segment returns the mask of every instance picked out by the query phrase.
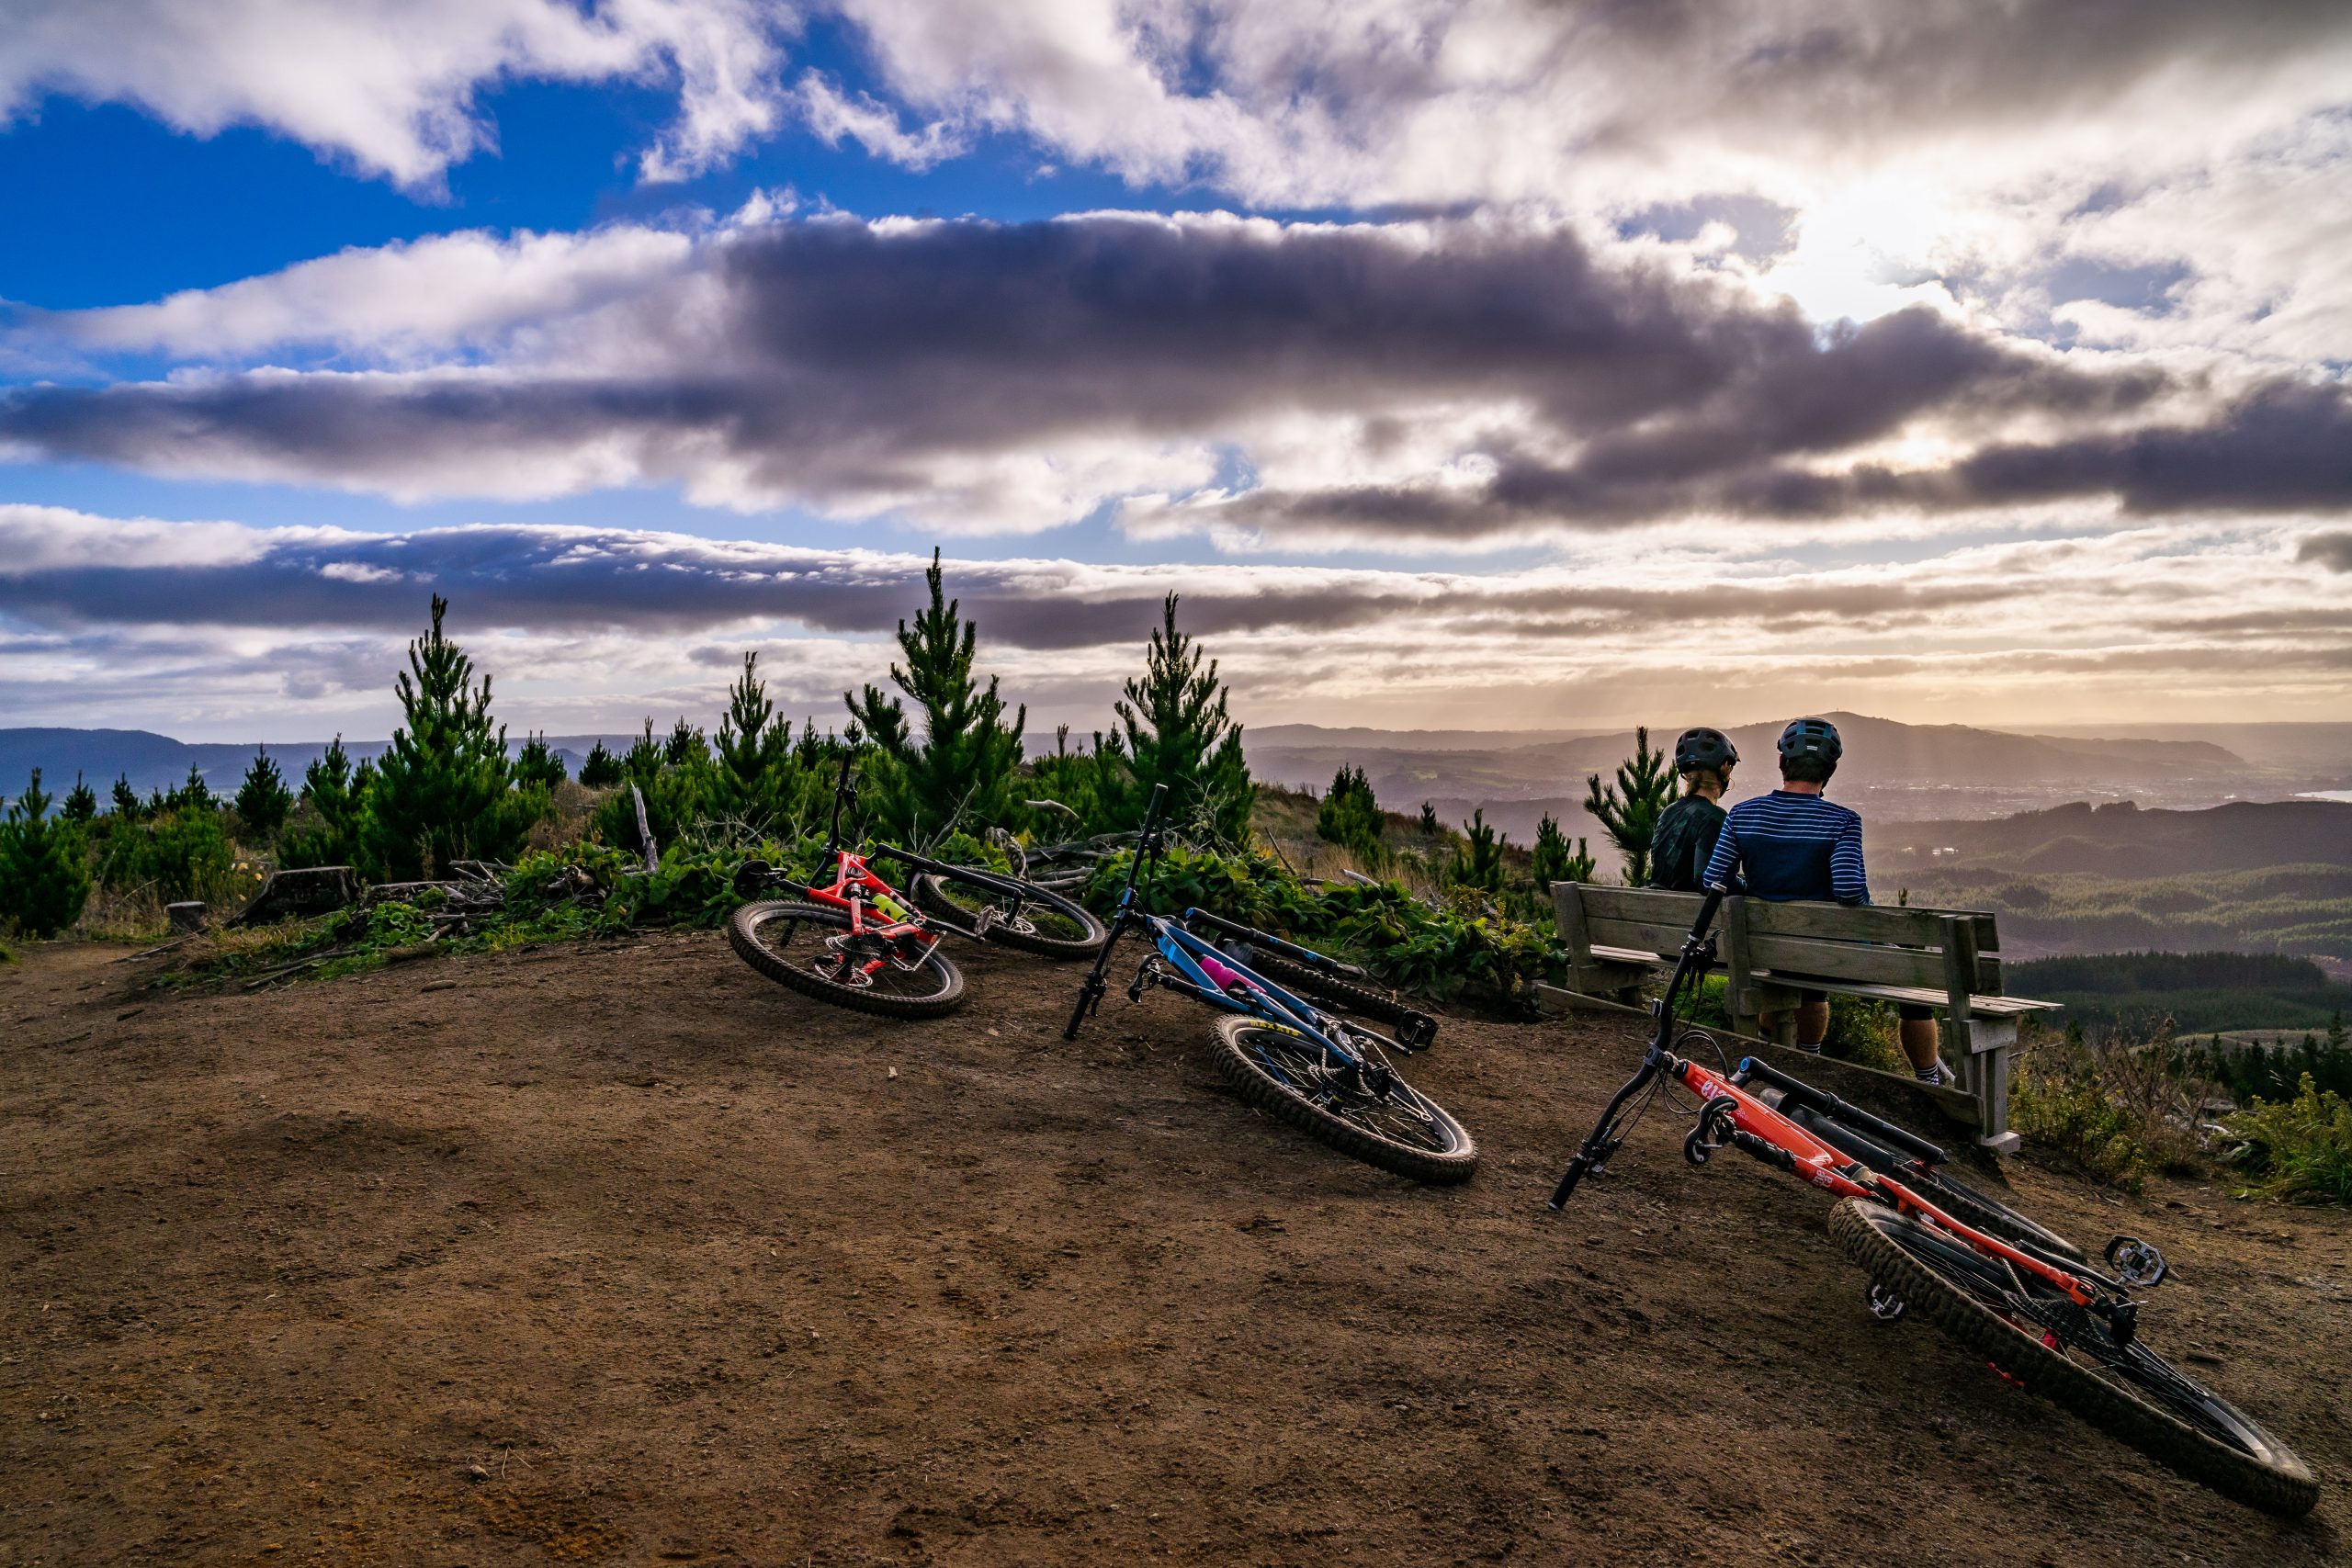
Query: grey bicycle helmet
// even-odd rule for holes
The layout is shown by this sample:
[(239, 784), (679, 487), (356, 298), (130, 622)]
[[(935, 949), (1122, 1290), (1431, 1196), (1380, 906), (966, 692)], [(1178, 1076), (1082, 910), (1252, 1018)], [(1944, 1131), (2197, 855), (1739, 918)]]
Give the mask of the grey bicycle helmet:
[(1675, 750), (1675, 765), (1678, 773), (1687, 773), (1694, 770), (1718, 768), (1736, 763), (1739, 760), (1737, 751), (1727, 737), (1718, 730), (1707, 728), (1694, 728), (1682, 733), (1678, 739)]
[(1784, 766), (1791, 763), (1813, 763), (1834, 769), (1842, 755), (1842, 742), (1835, 726), (1821, 717), (1804, 717), (1793, 721), (1785, 728), (1778, 742), (1778, 751)]

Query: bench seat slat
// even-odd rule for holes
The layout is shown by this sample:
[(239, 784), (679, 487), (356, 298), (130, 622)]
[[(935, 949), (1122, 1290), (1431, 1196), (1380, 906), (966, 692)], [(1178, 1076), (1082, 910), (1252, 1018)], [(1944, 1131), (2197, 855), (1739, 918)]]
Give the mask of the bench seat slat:
[[(1927, 1006), (1941, 1010), (1949, 1007), (1950, 994), (1939, 987), (1932, 987), (1858, 982), (1780, 971), (1758, 972), (1754, 977), (1758, 984), (1797, 989), (1814, 989), (1871, 999)], [(1996, 995), (1971, 996), (1971, 1012), (1983, 1016), (2013, 1017), (2058, 1009), (2062, 1004), (2028, 998)]]

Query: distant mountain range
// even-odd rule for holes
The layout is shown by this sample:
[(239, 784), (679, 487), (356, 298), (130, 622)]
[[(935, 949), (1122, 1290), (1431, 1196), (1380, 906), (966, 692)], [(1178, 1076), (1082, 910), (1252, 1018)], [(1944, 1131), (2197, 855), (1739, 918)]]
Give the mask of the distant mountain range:
[[(0, 728), (0, 795), (12, 798), (22, 790), (32, 768), (42, 769), (45, 787), (55, 795), (69, 788), (78, 771), (104, 798), (117, 776), (125, 776), (141, 794), (181, 784), (193, 765), (216, 793), (232, 793), (260, 748), (254, 744), (189, 743), (145, 730), (54, 728)], [(289, 780), (299, 781), (306, 767), (327, 750), (328, 740), (268, 744), (266, 749)], [(548, 743), (574, 773), (598, 739), (614, 750), (627, 750), (637, 735), (548, 737)], [(390, 740), (345, 740), (345, 750), (356, 761), (379, 755)], [(509, 733), (509, 750), (519, 750), (526, 737)]]
[[(2278, 798), (2352, 784), (2352, 725), (2222, 726), (2260, 753), (2256, 761), (2202, 734), (2143, 737), (2014, 733), (1958, 725), (1918, 726), (1843, 712), (1832, 714), (1847, 750), (1831, 794), (1879, 821), (1997, 818), (2081, 798), (2193, 807), (2245, 797)], [(1324, 789), (1340, 766), (1363, 767), (1383, 804), (1409, 813), (1428, 800), (1449, 823), (1480, 808), (1517, 841), (1531, 839), (1541, 815), (1555, 815), (1572, 836), (1598, 831), (1582, 808), (1587, 775), (1609, 777), (1635, 747), (1632, 731), (1568, 731), (1538, 738), (1503, 733), (1385, 731), (1286, 725), (1247, 730), (1244, 745), (1257, 776), (1295, 787)], [(1744, 761), (1735, 781), (1734, 797), (1763, 792), (1776, 782), (1774, 746), (1782, 725), (1776, 721), (1728, 729)], [(1677, 729), (1653, 729), (1652, 745), (1670, 750)]]
[[(1974, 820), (2043, 809), (2072, 799), (2189, 807), (2352, 787), (2352, 724), (2167, 727), (2162, 734), (2019, 733), (1954, 725), (1922, 726), (1837, 712), (1847, 754), (1831, 791), (1875, 823)], [(1460, 822), (1480, 807), (1517, 842), (1531, 840), (1541, 815), (1559, 817), (1572, 836), (1598, 831), (1582, 809), (1587, 774), (1609, 775), (1635, 745), (1631, 731), (1565, 729), (1512, 733), (1464, 730), (1399, 731), (1281, 724), (1244, 731), (1252, 772), (1266, 781), (1321, 791), (1340, 766), (1363, 768), (1385, 806), (1410, 813), (1429, 800), (1446, 822)], [(140, 729), (0, 728), (0, 795), (13, 795), (38, 766), (54, 792), (69, 787), (77, 771), (102, 793), (121, 774), (142, 793), (179, 784), (193, 764), (218, 791), (233, 789), (256, 750), (251, 744), (190, 743)], [(1744, 725), (1728, 730), (1744, 759), (1733, 793), (1738, 797), (1771, 787), (1779, 722)], [(622, 750), (633, 734), (550, 736), (549, 743), (574, 771), (597, 739)], [(269, 745), (282, 770), (292, 779), (326, 749), (324, 740)], [(379, 754), (386, 740), (345, 740), (354, 759)], [(1675, 730), (1653, 730), (1653, 744), (1670, 749)]]

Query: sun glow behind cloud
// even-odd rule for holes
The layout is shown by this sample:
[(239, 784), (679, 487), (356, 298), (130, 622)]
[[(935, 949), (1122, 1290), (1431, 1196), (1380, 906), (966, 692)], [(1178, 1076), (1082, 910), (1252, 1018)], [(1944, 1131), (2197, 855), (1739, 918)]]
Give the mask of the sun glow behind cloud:
[[(1394, 0), (1376, 7), (876, 0), (344, 8), (277, 31), (252, 0), (32, 6), (0, 47), (0, 110), (28, 120), (57, 94), (127, 104), (195, 135), (254, 125), (430, 201), (498, 146), (494, 84), (541, 79), (653, 104), (612, 153), (624, 200), (525, 231), (452, 209), (441, 229), (73, 311), (0, 306), (0, 452), (71, 502), (75, 474), (136, 476), (169, 515), (214, 518), (225, 485), (290, 489), (331, 522), (353, 495), (433, 511), (493, 503), (573, 547), (506, 561), (543, 591), (516, 596), (430, 529), (313, 566), (305, 581), (372, 595), (368, 631), (326, 619), (187, 632), (197, 674), (154, 686), (158, 624), (143, 615), (232, 547), (276, 564), (336, 535), (108, 519), (106, 505), (13, 512), (35, 570), (0, 571), (9, 700), (43, 712), (72, 686), (232, 727), (274, 712), (254, 637), (357, 671), (415, 616), (381, 608), (445, 585), (536, 672), (506, 686), (552, 707), (684, 700), (705, 666), (673, 646), (638, 658), (562, 603), (671, 534), (548, 530), (626, 494), (658, 525), (743, 536), (734, 549), (874, 550), (893, 584), (916, 547), (947, 539), (977, 584), (1016, 559), (1094, 630), (1051, 649), (988, 628), (1044, 702), (1097, 703), (1137, 633), (1074, 583), (1182, 581), (1257, 713), (1563, 723), (1634, 716), (1678, 693), (1963, 716), (2344, 716), (2352, 581), (2330, 547), (2352, 502), (2352, 18), (2325, 7), (2146, 6), (2126, 38), (2068, 5), (1747, 0), (1701, 9)], [(785, 611), (673, 617), (662, 637), (772, 638), (814, 694), (865, 660), (902, 605), (830, 630)], [(1119, 177), (1134, 197), (1029, 222), (966, 218), (983, 171), (1048, 165)], [(852, 216), (798, 178), (791, 148), (890, 170), (922, 198)], [(380, 672), (354, 687), (323, 673), (274, 699), (308, 727), (379, 701)], [(1671, 585), (1646, 622), (1590, 600)], [(661, 558), (721, 596), (728, 578)], [(1587, 602), (1514, 598), (1530, 582)]]

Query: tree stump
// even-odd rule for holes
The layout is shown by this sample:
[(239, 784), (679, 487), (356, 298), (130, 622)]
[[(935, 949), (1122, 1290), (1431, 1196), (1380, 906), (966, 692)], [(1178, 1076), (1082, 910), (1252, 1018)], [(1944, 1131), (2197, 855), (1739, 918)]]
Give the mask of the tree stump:
[(310, 917), (346, 908), (356, 897), (356, 885), (350, 867), (339, 865), (283, 870), (273, 873), (255, 897), (237, 918), (235, 924), (245, 926), (266, 924), (290, 918)]
[(176, 933), (195, 933), (202, 929), (206, 921), (207, 905), (201, 901), (187, 901), (168, 904), (165, 910), (172, 931)]

